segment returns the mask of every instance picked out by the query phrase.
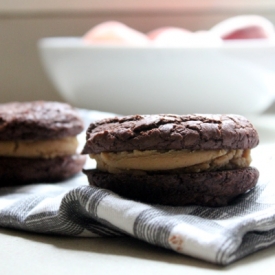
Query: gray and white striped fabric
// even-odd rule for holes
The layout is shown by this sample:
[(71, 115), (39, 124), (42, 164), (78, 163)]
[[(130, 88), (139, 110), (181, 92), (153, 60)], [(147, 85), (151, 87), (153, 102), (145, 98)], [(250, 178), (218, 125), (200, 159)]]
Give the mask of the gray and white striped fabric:
[[(216, 208), (194, 206), (178, 207), (173, 207), (145, 204), (125, 199), (109, 191), (89, 186), (86, 177), (82, 173), (67, 181), (55, 184), (38, 184), (0, 189), (0, 226), (39, 233), (82, 237), (131, 236), (155, 245), (167, 248), (183, 254), (207, 261), (222, 265), (227, 265), (245, 256), (275, 243), (275, 183), (271, 176), (271, 172), (275, 162), (270, 148), (263, 148), (262, 151), (258, 151), (256, 165), (259, 169), (261, 174), (259, 182), (256, 188), (250, 192), (240, 197), (229, 206)], [(86, 122), (109, 115), (95, 112), (81, 111)]]

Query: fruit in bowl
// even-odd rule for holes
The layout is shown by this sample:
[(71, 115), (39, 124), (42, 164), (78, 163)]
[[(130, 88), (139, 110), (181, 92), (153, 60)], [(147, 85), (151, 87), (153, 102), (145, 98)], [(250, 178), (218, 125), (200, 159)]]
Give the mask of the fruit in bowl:
[(221, 41), (241, 39), (274, 39), (275, 33), (273, 23), (265, 18), (257, 15), (242, 15), (229, 18), (218, 23), (208, 30), (202, 30), (195, 32), (182, 28), (170, 26), (162, 27), (152, 30), (146, 34), (132, 28), (120, 22), (112, 21), (104, 22), (93, 27), (83, 36), (84, 41), (93, 44), (107, 44), (143, 46), (153, 45), (154, 46), (192, 46), (204, 44), (205, 45), (210, 43), (218, 45)]
[(85, 33), (83, 37), (84, 41), (89, 43), (100, 44), (116, 44), (139, 45), (147, 45), (149, 42), (149, 38), (144, 34), (138, 31), (133, 29), (122, 23), (114, 21), (105, 22), (98, 25), (94, 27), (86, 33)]
[[(275, 43), (271, 29), (262, 25), (257, 28), (269, 29), (265, 38), (258, 39), (256, 35), (240, 39), (225, 39), (224, 32), (217, 32), (218, 24), (209, 30), (204, 30), (193, 32), (185, 29), (168, 26), (153, 30), (145, 34), (119, 22), (109, 21), (93, 27), (81, 37), (66, 37), (44, 38), (39, 42), (39, 46), (42, 62), (49, 77), (64, 99), (75, 106), (127, 115), (137, 113), (235, 113), (246, 115), (261, 113), (271, 105), (274, 99), (275, 83)], [(240, 18), (231, 18), (237, 23), (231, 24), (231, 33), (238, 31), (241, 22)], [(229, 29), (225, 20), (223, 29)], [(243, 16), (244, 19), (251, 16)]]
[(274, 39), (274, 25), (270, 21), (263, 17), (255, 15), (250, 15), (248, 16), (238, 16), (230, 18), (219, 23), (210, 29), (210, 32), (214, 33), (219, 36), (224, 40), (247, 39)]

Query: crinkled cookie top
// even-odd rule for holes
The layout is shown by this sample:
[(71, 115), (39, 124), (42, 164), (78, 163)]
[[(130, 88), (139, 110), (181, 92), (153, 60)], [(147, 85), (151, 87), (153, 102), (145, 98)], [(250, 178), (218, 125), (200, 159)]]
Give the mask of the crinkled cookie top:
[(39, 140), (54, 139), (78, 135), (84, 128), (83, 123), (76, 110), (69, 105), (64, 103), (56, 102), (34, 101), (32, 102), (15, 102), (4, 104), (0, 104), (0, 140)]
[(90, 124), (86, 134), (86, 143), (82, 152), (84, 154), (98, 153), (106, 151), (113, 152), (140, 150), (176, 150), (187, 149), (192, 150), (227, 149), (248, 149), (257, 146), (259, 142), (259, 138), (256, 130), (250, 122), (245, 117), (238, 115), (220, 115), (216, 114), (210, 115), (197, 114), (187, 115), (136, 115), (106, 119)]

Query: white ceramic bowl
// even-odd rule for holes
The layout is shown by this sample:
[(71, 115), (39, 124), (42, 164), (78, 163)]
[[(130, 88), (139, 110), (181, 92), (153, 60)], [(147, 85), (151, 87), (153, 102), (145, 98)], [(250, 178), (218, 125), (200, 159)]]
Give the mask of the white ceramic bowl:
[(156, 47), (102, 46), (88, 45), (79, 38), (44, 38), (39, 41), (39, 51), (43, 65), (49, 77), (63, 98), (73, 106), (123, 114), (175, 113), (179, 114), (190, 113), (219, 113), (258, 114), (262, 112), (272, 104), (275, 92), (275, 43), (270, 41), (256, 41), (252, 40), (229, 42), (216, 46), (180, 48), (174, 47), (160, 48)]

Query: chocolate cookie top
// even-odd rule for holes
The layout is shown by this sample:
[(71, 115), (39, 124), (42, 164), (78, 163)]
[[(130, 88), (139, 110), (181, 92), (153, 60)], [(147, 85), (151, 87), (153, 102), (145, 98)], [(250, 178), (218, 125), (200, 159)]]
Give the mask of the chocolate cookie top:
[(237, 115), (207, 115), (195, 114), (193, 115), (136, 115), (106, 119), (93, 123), (89, 127), (86, 134), (86, 143), (82, 152), (83, 154), (98, 153), (106, 151), (117, 152), (121, 151), (144, 150), (174, 150), (187, 149), (191, 150), (214, 149), (248, 149), (257, 146), (259, 142), (259, 138), (257, 133), (252, 124), (244, 117)]
[(37, 140), (54, 139), (78, 135), (84, 128), (83, 123), (76, 110), (69, 105), (64, 103), (40, 101), (35, 101), (33, 102), (15, 102), (4, 104), (0, 104), (0, 140)]

